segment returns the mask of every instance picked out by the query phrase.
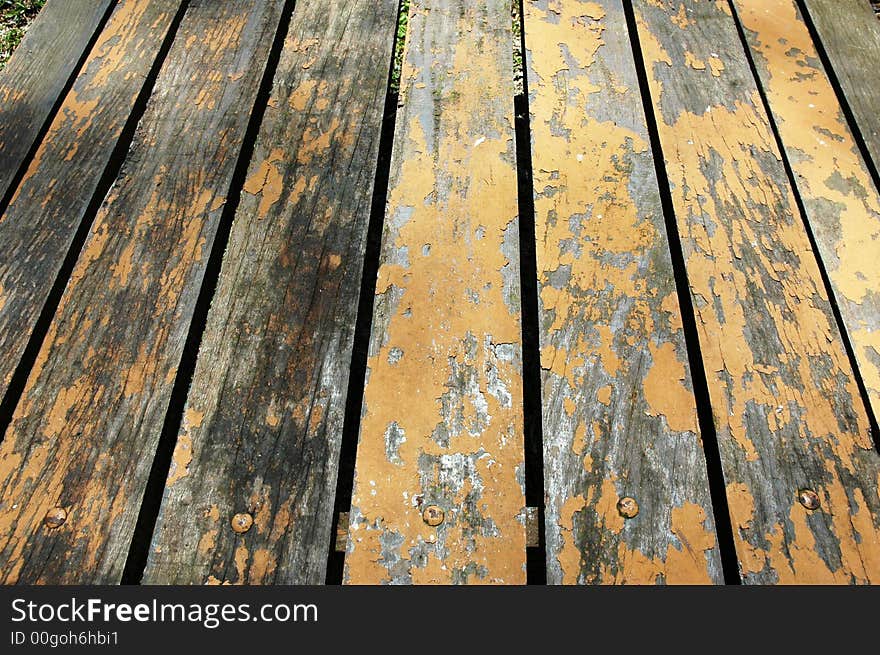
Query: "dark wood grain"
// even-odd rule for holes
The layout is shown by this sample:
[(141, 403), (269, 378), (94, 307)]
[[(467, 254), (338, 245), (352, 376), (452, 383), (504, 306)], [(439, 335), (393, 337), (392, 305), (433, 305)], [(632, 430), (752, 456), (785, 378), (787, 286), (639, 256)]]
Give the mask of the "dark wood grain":
[(509, 0), (413, 0), (410, 15), (379, 270), (344, 577), (348, 584), (524, 583), (526, 559), (518, 216), (513, 115), (512, 29)]
[(795, 176), (794, 180), (831, 283), (834, 295), (849, 336), (874, 415), (880, 416), (880, 250), (880, 196), (854, 139), (831, 83), (827, 76), (795, 0), (735, 0), (734, 5), (745, 30), (768, 101)]
[[(121, 172), (100, 209), (52, 323), (0, 451), (0, 581), (7, 583), (111, 583), (120, 579), (201, 282), (233, 176), (239, 152), (284, 4), (281, 0), (193, 0), (164, 65)], [(53, 507), (65, 510), (67, 519), (60, 527), (46, 527), (42, 519)]]
[(880, 168), (880, 79), (877, 63), (880, 59), (880, 23), (868, 3), (861, 0), (801, 0), (806, 7), (833, 68), (857, 124), (859, 130), (876, 168)]
[(180, 0), (120, 0), (46, 134), (5, 212), (0, 217), (0, 396), (5, 393), (78, 229), (84, 219), (146, 77), (158, 54), (180, 4)]
[[(811, 245), (728, 4), (704, 0), (636, 0), (634, 6), (685, 259), (714, 416), (740, 570), (745, 583), (867, 583), (880, 581), (880, 459), (871, 442), (867, 418)], [(811, 510), (798, 501), (803, 490), (814, 491), (820, 504)]]
[(11, 58), (0, 73), (0, 199), (4, 198), (48, 118), (110, 7), (117, 0), (49, 0), (45, 7), (40, 11)]
[[(367, 231), (398, 0), (361, 0), (346, 3), (300, 0), (295, 10), (229, 242), (190, 391), (143, 582), (184, 584), (205, 582), (319, 584), (325, 579), (343, 420)], [(246, 534), (235, 533), (229, 521), (238, 512), (252, 515), (255, 524)]]
[[(548, 583), (554, 584), (719, 583), (722, 577), (706, 468), (662, 206), (625, 16), (620, 0), (526, 0), (524, 25), (527, 51), (534, 179), (541, 349)], [(616, 505), (627, 496), (638, 502), (639, 515), (625, 519)]]

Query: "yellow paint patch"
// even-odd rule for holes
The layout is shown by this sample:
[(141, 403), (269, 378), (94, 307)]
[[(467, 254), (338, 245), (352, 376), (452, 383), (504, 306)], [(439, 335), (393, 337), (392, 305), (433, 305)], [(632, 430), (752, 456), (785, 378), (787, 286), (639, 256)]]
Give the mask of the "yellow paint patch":
[(283, 190), (283, 176), (277, 166), (278, 162), (283, 161), (285, 154), (284, 150), (280, 148), (275, 148), (267, 159), (262, 162), (246, 181), (242, 188), (246, 192), (252, 195), (261, 195), (261, 200), (258, 210), (258, 216), (265, 219), (269, 210), (281, 197)]
[(683, 383), (687, 378), (685, 367), (679, 357), (674, 344), (668, 342), (656, 347), (652, 343), (650, 348), (653, 363), (645, 378), (644, 393), (652, 416), (664, 416), (670, 428), (677, 432), (697, 432), (697, 416), (692, 392), (684, 387)]

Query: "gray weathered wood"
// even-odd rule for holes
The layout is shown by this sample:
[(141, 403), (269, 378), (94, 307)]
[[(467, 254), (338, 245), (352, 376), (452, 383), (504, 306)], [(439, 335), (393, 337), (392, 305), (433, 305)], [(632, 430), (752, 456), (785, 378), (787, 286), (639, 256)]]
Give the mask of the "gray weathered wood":
[[(300, 0), (295, 10), (233, 228), (191, 387), (144, 579), (148, 583), (203, 583), (207, 582), (319, 584), (325, 579), (345, 404), (366, 237), (398, 0), (361, 0), (346, 3)], [(238, 513), (252, 514), (255, 524), (246, 534), (236, 534), (229, 521)]]
[(518, 228), (513, 109), (512, 29), (509, 0), (413, 0), (411, 7), (380, 263), (344, 576), (347, 583), (524, 583), (526, 560)]
[(5, 212), (0, 219), (0, 397), (5, 392), (82, 221), (90, 218), (86, 214), (135, 102), (181, 4), (181, 0), (120, 0), (46, 134)]
[[(661, 201), (627, 26), (620, 0), (526, 0), (524, 26), (527, 51), (533, 157), (543, 399), (544, 464), (548, 582), (552, 584), (667, 583), (721, 583), (722, 576), (705, 462)], [(626, 496), (639, 504), (639, 514), (625, 520), (617, 505)]]
[[(196, 301), (245, 132), (285, 2), (281, 0), (194, 0), (189, 6), (122, 169), (100, 209), (52, 323), (0, 451), (0, 582), (106, 583), (119, 581)], [(43, 526), (44, 517), (61, 509), (67, 518), (59, 527)]]
[(37, 16), (9, 61), (0, 73), (0, 199), (5, 197), (13, 180), (23, 163), (86, 49), (93, 38), (108, 10), (117, 0), (50, 0)]
[(880, 25), (869, 3), (864, 0), (802, 0), (821, 40), (872, 159), (876, 167), (880, 168), (880, 76)]
[[(728, 4), (695, 0), (636, 0), (634, 6), (689, 279), (717, 433), (741, 575), (746, 583), (880, 582), (880, 500), (877, 490), (880, 460), (868, 433), (868, 421), (811, 246)], [(798, 501), (804, 489), (816, 492), (821, 506), (811, 510)]]

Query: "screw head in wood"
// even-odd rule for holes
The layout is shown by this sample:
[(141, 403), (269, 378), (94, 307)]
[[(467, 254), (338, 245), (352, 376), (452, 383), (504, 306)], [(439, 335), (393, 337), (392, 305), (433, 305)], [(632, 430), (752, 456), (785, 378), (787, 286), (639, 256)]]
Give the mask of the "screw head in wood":
[(435, 527), (440, 525), (445, 520), (445, 513), (438, 505), (429, 505), (424, 510), (422, 516), (425, 523), (430, 526)]
[(631, 497), (623, 497), (618, 501), (617, 506), (618, 511), (621, 516), (627, 519), (631, 519), (638, 515), (639, 511), (639, 506), (636, 500)]
[(811, 511), (817, 510), (820, 506), (820, 500), (818, 494), (814, 491), (810, 489), (800, 489), (798, 492), (798, 500), (802, 506)]
[(231, 526), (234, 532), (241, 534), (248, 532), (251, 528), (253, 524), (253, 517), (248, 513), (238, 513), (231, 519)]
[(58, 507), (54, 507), (47, 511), (44, 517), (43, 522), (46, 527), (50, 529), (56, 529), (65, 523), (67, 516), (67, 512), (64, 508)]

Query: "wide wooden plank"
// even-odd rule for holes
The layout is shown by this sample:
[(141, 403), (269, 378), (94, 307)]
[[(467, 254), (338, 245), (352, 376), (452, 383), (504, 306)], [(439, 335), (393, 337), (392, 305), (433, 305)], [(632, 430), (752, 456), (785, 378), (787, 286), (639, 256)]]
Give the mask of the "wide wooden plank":
[[(259, 0), (195, 1), (190, 4), (122, 170), (97, 215), (0, 450), (0, 581), (5, 582), (110, 583), (120, 578), (202, 278), (232, 178), (241, 144), (285, 2)], [(44, 523), (46, 516), (66, 518)]]
[(0, 73), (0, 199), (5, 198), (14, 180), (81, 59), (110, 8), (117, 0), (50, 0), (37, 16), (13, 55)]
[[(619, 0), (528, 0), (524, 7), (530, 98), (540, 319), (548, 583), (719, 583), (723, 581), (704, 457), (663, 211), (623, 6)], [(617, 505), (625, 498), (635, 499), (640, 512), (626, 519)]]
[(880, 244), (880, 196), (854, 139), (795, 0), (735, 0), (734, 5), (744, 28), (764, 90), (795, 177), (795, 182), (832, 285), (835, 298), (851, 341), (874, 415), (880, 416)]
[[(319, 584), (325, 579), (345, 404), (381, 124), (398, 7), (398, 0), (362, 0), (346, 3), (300, 0), (295, 10), (231, 235), (192, 383), (144, 578), (145, 583), (201, 584), (205, 582)], [(254, 527), (238, 534), (230, 523), (236, 514), (250, 514)]]
[(0, 357), (0, 395), (5, 393), (78, 229), (88, 210), (137, 97), (172, 25), (182, 0), (121, 0), (112, 15), (47, 133), (6, 210), (0, 218)]
[(876, 168), (880, 168), (880, 114), (877, 110), (880, 105), (880, 77), (878, 73), (877, 63), (880, 59), (880, 25), (869, 3), (862, 0), (802, 0), (819, 36), (857, 124), (859, 130)]
[(351, 583), (525, 583), (525, 528), (517, 197), (513, 116), (512, 36), (509, 0), (414, 0), (411, 5), (390, 181), (359, 445), (344, 580)]
[(877, 492), (880, 460), (869, 435), (868, 422), (810, 244), (728, 4), (708, 1), (636, 0), (638, 28), (686, 264), (721, 455), (740, 570), (745, 583), (863, 583), (880, 581), (880, 499)]

